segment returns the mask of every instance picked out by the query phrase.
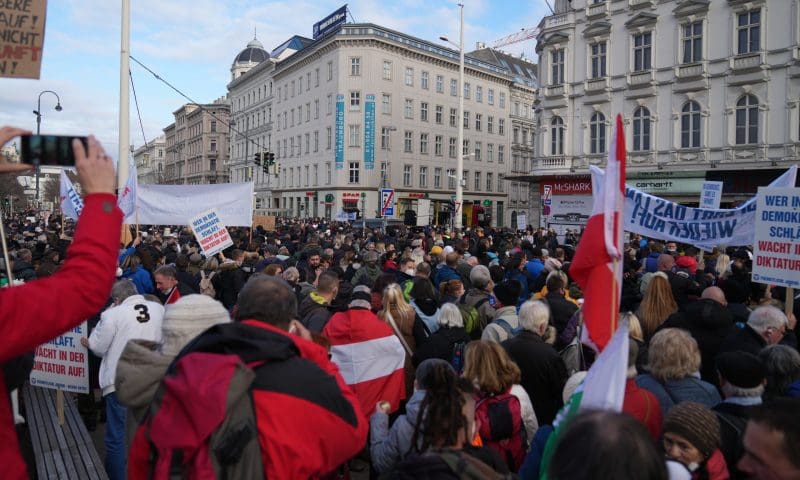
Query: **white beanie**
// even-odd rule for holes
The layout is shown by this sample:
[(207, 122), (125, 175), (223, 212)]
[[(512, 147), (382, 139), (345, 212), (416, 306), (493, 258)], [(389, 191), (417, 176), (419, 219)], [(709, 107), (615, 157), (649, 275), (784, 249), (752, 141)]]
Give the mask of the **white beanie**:
[(182, 297), (173, 304), (167, 305), (162, 323), (162, 354), (170, 356), (175, 356), (193, 339), (208, 328), (217, 324), (230, 322), (230, 314), (221, 303), (206, 295), (194, 294)]
[(563, 402), (566, 404), (577, 388), (581, 384), (585, 378), (588, 372), (586, 371), (579, 371), (573, 374), (567, 381), (563, 389), (562, 396)]

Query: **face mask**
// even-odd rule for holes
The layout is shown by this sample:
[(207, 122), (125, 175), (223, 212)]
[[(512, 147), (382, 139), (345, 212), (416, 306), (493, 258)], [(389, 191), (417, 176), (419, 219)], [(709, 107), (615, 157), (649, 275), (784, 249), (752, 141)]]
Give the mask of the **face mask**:
[(415, 269), (411, 268), (412, 269), (406, 269), (404, 273), (410, 276), (413, 276), (415, 272)]
[(361, 267), (361, 264), (357, 263), (353, 263), (352, 266), (353, 268), (357, 270), (358, 269)]

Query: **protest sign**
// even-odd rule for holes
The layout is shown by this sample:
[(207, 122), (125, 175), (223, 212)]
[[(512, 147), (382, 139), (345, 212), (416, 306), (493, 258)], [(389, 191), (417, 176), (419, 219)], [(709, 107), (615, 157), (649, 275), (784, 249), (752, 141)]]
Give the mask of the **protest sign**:
[(180, 225), (185, 223), (186, 219), (198, 216), (209, 204), (209, 200), (212, 199), (217, 211), (225, 220), (227, 226), (251, 227), (253, 214), (253, 182), (243, 183), (196, 185), (138, 185), (137, 190), (138, 222), (135, 213), (127, 216), (124, 222), (130, 224), (159, 225)]
[(699, 206), (702, 208), (719, 209), (722, 196), (723, 182), (719, 181), (703, 181), (702, 190)]
[(758, 189), (753, 257), (752, 279), (756, 282), (795, 288), (800, 287), (800, 188), (772, 188), (762, 187)]
[(267, 232), (275, 231), (276, 221), (275, 216), (260, 216), (258, 215), (253, 217), (253, 228), (260, 226)]
[(35, 353), (33, 369), (30, 375), (30, 385), (35, 386), (60, 390), (77, 393), (89, 393), (88, 352), (80, 343), (80, 337), (88, 337), (87, 322), (84, 323), (38, 347)]
[(17, 0), (13, 1), (0, 2), (0, 77), (39, 79), (40, 75), (44, 38), (46, 13), (46, 0)]
[(206, 257), (212, 256), (234, 244), (216, 209), (212, 208), (202, 213), (191, 219), (189, 223), (192, 230)]
[(518, 214), (517, 219), (517, 229), (520, 230), (525, 230), (528, 226), (526, 214)]

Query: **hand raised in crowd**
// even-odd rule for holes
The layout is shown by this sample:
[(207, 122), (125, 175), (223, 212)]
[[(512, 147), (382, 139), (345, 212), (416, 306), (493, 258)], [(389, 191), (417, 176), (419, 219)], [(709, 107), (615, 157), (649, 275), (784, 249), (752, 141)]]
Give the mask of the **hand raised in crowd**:
[(83, 143), (78, 139), (73, 140), (73, 148), (76, 167), (81, 187), (85, 195), (95, 193), (115, 193), (116, 181), (116, 176), (114, 167), (110, 156), (107, 155), (100, 144), (94, 136), (90, 135), (88, 138), (88, 152), (84, 147)]
[[(21, 172), (31, 170), (34, 166), (27, 164), (10, 162), (4, 155), (0, 154), (0, 173), (6, 173)], [(22, 135), (31, 135), (30, 131), (14, 127), (6, 126), (0, 128), (0, 146), (3, 146), (15, 137)]]

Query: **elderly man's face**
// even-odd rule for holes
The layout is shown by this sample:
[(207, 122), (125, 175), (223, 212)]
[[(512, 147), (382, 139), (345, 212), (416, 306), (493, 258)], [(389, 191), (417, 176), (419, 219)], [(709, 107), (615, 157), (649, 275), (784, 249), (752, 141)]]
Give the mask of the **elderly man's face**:
[(160, 292), (165, 294), (169, 292), (177, 283), (177, 279), (164, 275), (156, 274), (155, 277), (156, 287)]

